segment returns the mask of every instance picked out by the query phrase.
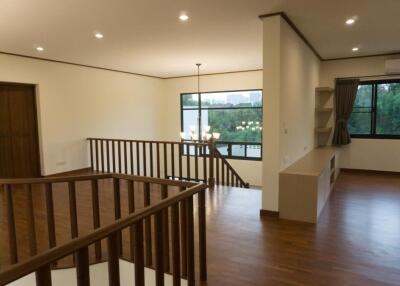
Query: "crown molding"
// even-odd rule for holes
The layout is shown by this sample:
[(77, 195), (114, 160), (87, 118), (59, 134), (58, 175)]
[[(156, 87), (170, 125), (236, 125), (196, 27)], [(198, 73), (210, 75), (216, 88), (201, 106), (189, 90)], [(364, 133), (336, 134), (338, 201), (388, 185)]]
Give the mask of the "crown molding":
[(345, 57), (331, 58), (323, 59), (323, 61), (332, 61), (345, 60), (354, 59), (365, 58), (376, 57), (389, 56), (400, 55), (400, 51), (394, 51), (396, 52), (384, 53), (377, 54), (363, 55), (355, 56)]
[(0, 51), (0, 54), (8, 55), (13, 56), (31, 59), (44, 61), (64, 64), (77, 66), (82, 67), (95, 69), (109, 71), (133, 75), (146, 77), (160, 79), (164, 79), (161, 77), (157, 76), (138, 73), (131, 72), (120, 70), (107, 68), (96, 66), (82, 64), (65, 61), (51, 59), (39, 57), (31, 56), (20, 54), (12, 53), (8, 52)]
[[(248, 70), (239, 70), (235, 71), (219, 72), (212, 73), (200, 74), (200, 76), (204, 76), (219, 75), (227, 74), (240, 73), (252, 72), (263, 71), (263, 69), (252, 69)], [(196, 77), (199, 75), (195, 74), (191, 74), (193, 75), (174, 76), (170, 77), (165, 77), (162, 79), (173, 79), (191, 77)]]
[(288, 24), (296, 33), (311, 50), (315, 55), (318, 59), (322, 61), (323, 59), (321, 56), (314, 47), (308, 40), (300, 30), (287, 15), (285, 12), (281, 11), (281, 12), (272, 13), (260, 15), (259, 17), (261, 20), (267, 18), (278, 16), (282, 17)]
[(281, 16), (297, 34), (312, 51), (321, 61), (330, 61), (343, 60), (354, 59), (363, 58), (374, 57), (385, 56), (400, 55), (400, 51), (396, 51), (387, 53), (374, 54), (355, 56), (344, 57), (330, 58), (323, 58), (316, 49), (304, 35), (300, 30), (288, 16), (285, 12), (281, 11), (279, 12), (264, 14), (259, 16), (260, 19), (263, 19), (276, 16)]

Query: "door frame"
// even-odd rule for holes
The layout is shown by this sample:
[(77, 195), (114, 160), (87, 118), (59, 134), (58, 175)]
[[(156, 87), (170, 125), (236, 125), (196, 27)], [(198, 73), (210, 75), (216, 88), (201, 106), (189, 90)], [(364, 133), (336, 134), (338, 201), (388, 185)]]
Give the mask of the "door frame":
[(0, 86), (28, 86), (32, 88), (33, 93), (34, 107), (33, 105), (34, 111), (34, 117), (35, 135), (36, 147), (37, 163), (38, 177), (42, 177), (42, 166), (41, 147), (40, 143), (41, 143), (39, 135), (38, 111), (37, 89), (37, 85), (35, 84), (26, 83), (8, 82), (0, 81)]

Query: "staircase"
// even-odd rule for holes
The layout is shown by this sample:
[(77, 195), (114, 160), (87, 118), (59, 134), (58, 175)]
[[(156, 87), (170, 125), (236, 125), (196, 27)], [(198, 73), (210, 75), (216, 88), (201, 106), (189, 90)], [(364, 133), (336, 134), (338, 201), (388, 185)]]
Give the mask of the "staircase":
[[(194, 285), (196, 280), (194, 273), (198, 273), (198, 281), (205, 281), (207, 277), (206, 256), (206, 227), (205, 192), (207, 185), (195, 182), (162, 179), (116, 173), (104, 173), (92, 175), (22, 179), (0, 179), (6, 212), (6, 224), (1, 226), (7, 229), (8, 247), (4, 248), (8, 251), (8, 265), (4, 265), (5, 252), (2, 253), (2, 267), (0, 271), (0, 285), (37, 285), (41, 286), (58, 285), (77, 285), (81, 286), (98, 285), (181, 285), (183, 278), (188, 285)], [(111, 222), (103, 222), (111, 213), (113, 217)], [(46, 250), (40, 249), (44, 240), (48, 246)], [(65, 267), (74, 267), (69, 270), (54, 270)], [(27, 243), (19, 243), (23, 238), (27, 238)], [(124, 279), (130, 279), (131, 284), (126, 284)], [(64, 210), (68, 212), (67, 216), (63, 215)], [(69, 258), (67, 265), (63, 264)]]

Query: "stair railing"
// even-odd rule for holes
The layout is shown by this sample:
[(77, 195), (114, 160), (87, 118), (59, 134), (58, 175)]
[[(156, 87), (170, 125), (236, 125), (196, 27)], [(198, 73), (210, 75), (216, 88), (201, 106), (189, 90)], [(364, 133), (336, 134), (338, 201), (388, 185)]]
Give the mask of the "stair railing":
[(232, 166), (226, 158), (221, 154), (217, 148), (214, 149), (215, 165), (215, 183), (218, 185), (230, 186), (244, 188), (250, 188), (249, 183), (245, 182)]
[[(103, 172), (112, 172), (148, 176), (158, 178), (165, 178), (198, 182), (203, 182), (213, 187), (215, 183), (222, 185), (248, 188), (249, 186), (240, 176), (216, 148), (215, 141), (202, 142), (186, 141), (160, 141), (121, 139), (98, 138), (88, 138), (89, 146), (90, 162), (91, 170)], [(218, 175), (221, 179), (216, 179)]]
[[(72, 254), (77, 273), (77, 285), (83, 286), (90, 285), (89, 264), (89, 246), (94, 244), (96, 261), (100, 261), (102, 257), (101, 240), (107, 239), (109, 285), (120, 286), (119, 269), (119, 259), (122, 253), (122, 229), (129, 229), (130, 260), (135, 263), (135, 285), (144, 285), (144, 267), (155, 267), (156, 285), (164, 285), (164, 273), (172, 272), (173, 280), (173, 285), (180, 285), (181, 276), (188, 279), (188, 285), (194, 285), (195, 277), (195, 232), (194, 215), (198, 214), (198, 232), (199, 274), (201, 281), (205, 281), (207, 276), (206, 261), (206, 235), (205, 190), (208, 187), (204, 184), (118, 174), (98, 174), (92, 175), (27, 179), (0, 179), (0, 183), (4, 188), (6, 203), (10, 258), (11, 266), (0, 272), (0, 285), (7, 284), (35, 271), (36, 279), (36, 285), (43, 286), (52, 285), (50, 270), (59, 260)], [(57, 246), (55, 230), (53, 194), (52, 186), (57, 183), (68, 183), (71, 235), (72, 241)], [(17, 241), (17, 232), (14, 212), (13, 189), (23, 186), (28, 196), (28, 222), (31, 226), (28, 232), (31, 257), (25, 260), (19, 261)], [(41, 253), (37, 253), (34, 212), (32, 201), (32, 185), (41, 184), (45, 186), (45, 192), (49, 249)], [(86, 235), (80, 236), (78, 232), (79, 215), (77, 217), (76, 194), (76, 182), (87, 181), (91, 182), (94, 230)], [(101, 227), (99, 210), (98, 189), (99, 180), (112, 179), (113, 185), (115, 222)], [(129, 201), (129, 215), (121, 218), (121, 198), (120, 181), (126, 181)], [(144, 208), (135, 211), (134, 183), (141, 184), (143, 190)], [(151, 186), (157, 186), (160, 191), (161, 200), (152, 206), (150, 199), (150, 194)], [(172, 197), (168, 195), (168, 186), (179, 188), (180, 192)], [(198, 211), (194, 211), (193, 201), (197, 194)], [(152, 229), (152, 219), (154, 224), (154, 233)]]

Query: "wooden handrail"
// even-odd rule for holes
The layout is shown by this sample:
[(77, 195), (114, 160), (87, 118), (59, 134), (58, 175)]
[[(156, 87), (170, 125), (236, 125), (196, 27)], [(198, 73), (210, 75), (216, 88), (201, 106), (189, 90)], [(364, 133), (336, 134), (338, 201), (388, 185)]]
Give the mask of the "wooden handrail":
[(104, 138), (88, 137), (87, 140), (104, 140), (113, 141), (128, 142), (143, 143), (141, 142), (152, 143), (157, 143), (174, 144), (178, 144), (182, 145), (185, 144), (196, 146), (201, 146), (205, 147), (209, 144), (205, 142), (185, 141), (170, 141), (152, 140), (148, 140), (128, 139), (124, 139), (108, 138)]
[[(49, 265), (73, 253), (78, 253), (85, 260), (86, 250), (88, 246), (106, 237), (112, 238), (114, 243), (117, 242), (115, 234), (119, 232), (123, 229), (141, 222), (148, 217), (159, 213), (168, 207), (172, 207), (198, 193), (203, 192), (208, 186), (204, 184), (197, 184), (181, 192), (174, 196), (165, 199), (154, 205), (146, 207), (141, 210), (131, 214), (126, 217), (118, 219), (112, 224), (99, 228), (84, 236), (75, 238), (71, 241), (62, 245), (53, 248), (31, 258), (23, 262), (16, 264), (1, 272), (0, 273), (0, 285), (7, 284), (33, 272), (37, 271), (37, 279), (43, 279), (48, 281), (49, 273)], [(204, 220), (199, 222), (201, 226), (200, 231), (205, 228), (205, 216), (198, 216), (200, 220)], [(87, 269), (85, 261), (79, 271), (84, 271), (81, 269)], [(205, 261), (200, 261), (201, 265), (200, 269), (204, 268)], [(152, 178), (152, 182), (159, 181)], [(205, 273), (202, 273), (203, 278), (206, 277)], [(204, 215), (204, 209), (200, 211)], [(201, 253), (206, 249), (200, 249)], [(201, 233), (202, 237), (206, 233)], [(162, 272), (163, 269), (157, 269)], [(192, 238), (189, 234), (188, 237)]]
[(80, 175), (65, 176), (63, 177), (51, 177), (29, 178), (12, 178), (0, 179), (0, 185), (11, 184), (11, 185), (28, 184), (36, 184), (57, 183), (77, 181), (88, 181), (92, 179), (105, 179), (112, 178), (113, 174), (111, 173), (105, 173), (103, 174)]
[(144, 182), (157, 184), (181, 187), (191, 187), (197, 185), (197, 183), (193, 182), (175, 180), (158, 178), (153, 177), (149, 177), (130, 175), (125, 174), (113, 173), (113, 178), (125, 179), (126, 180), (131, 180), (139, 182)]
[(115, 178), (128, 180), (132, 180), (138, 182), (145, 182), (157, 184), (163, 184), (180, 187), (190, 187), (196, 185), (196, 183), (192, 182), (172, 180), (170, 179), (165, 179), (150, 177), (139, 176), (123, 174), (115, 173), (103, 173), (105, 174), (82, 175), (76, 175), (61, 177), (54, 177), (32, 178), (20, 178), (0, 179), (0, 185), (10, 185), (33, 184), (60, 183), (76, 182), (81, 181), (89, 181), (95, 179), (97, 180), (102, 179), (108, 179)]

